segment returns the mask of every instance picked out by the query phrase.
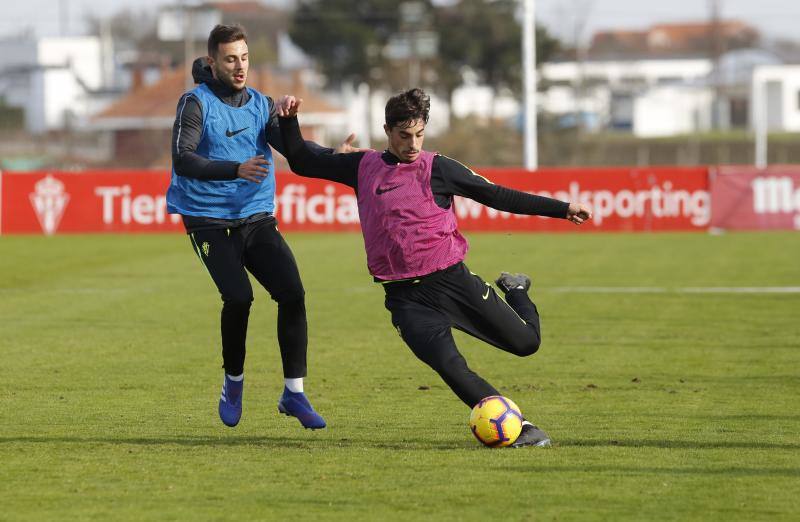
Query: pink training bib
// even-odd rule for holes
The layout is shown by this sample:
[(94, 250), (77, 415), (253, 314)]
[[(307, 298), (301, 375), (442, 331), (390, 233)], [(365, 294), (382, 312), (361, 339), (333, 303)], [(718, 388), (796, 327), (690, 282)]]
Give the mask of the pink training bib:
[(454, 208), (443, 209), (436, 204), (430, 184), (434, 153), (422, 151), (413, 163), (385, 164), (379, 151), (368, 151), (360, 161), (358, 175), (358, 208), (367, 256), (368, 269), (373, 276), (386, 280), (406, 279), (426, 275), (450, 266), (463, 260), (468, 249), (468, 243), (458, 230)]

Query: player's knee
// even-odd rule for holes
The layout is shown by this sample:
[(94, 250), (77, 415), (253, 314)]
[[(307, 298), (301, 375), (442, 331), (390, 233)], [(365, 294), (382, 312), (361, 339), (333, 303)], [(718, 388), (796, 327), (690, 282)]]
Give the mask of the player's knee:
[(535, 335), (531, 335), (519, 340), (515, 347), (515, 354), (521, 357), (524, 357), (532, 355), (536, 353), (540, 347), (541, 341), (539, 337)]
[(273, 290), (270, 294), (272, 299), (280, 306), (304, 306), (305, 293), (303, 287), (299, 286), (294, 288), (285, 288), (277, 291)]
[(305, 294), (303, 289), (298, 290), (286, 291), (272, 295), (273, 300), (277, 302), (279, 306), (285, 308), (305, 308), (305, 299), (304, 301)]
[(252, 294), (249, 295), (244, 294), (237, 296), (227, 296), (223, 298), (223, 309), (226, 310), (242, 312), (249, 312), (253, 299)]
[(431, 350), (421, 353), (417, 353), (418, 358), (427, 364), (446, 381), (449, 382), (462, 376), (464, 373), (469, 371), (465, 360), (460, 353), (443, 353)]
[(413, 352), (419, 359), (430, 367), (439, 374), (446, 374), (452, 372), (458, 365), (458, 361), (456, 356), (452, 356), (439, 350), (431, 349), (428, 345), (412, 347)]

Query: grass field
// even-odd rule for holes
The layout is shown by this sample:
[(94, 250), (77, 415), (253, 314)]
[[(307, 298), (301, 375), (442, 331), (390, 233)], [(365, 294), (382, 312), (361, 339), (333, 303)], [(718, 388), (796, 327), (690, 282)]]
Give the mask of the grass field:
[(472, 367), (520, 405), (524, 413), (552, 435), (554, 447), (494, 450), (479, 447), (466, 428), (468, 411), (405, 346), (391, 327), (380, 289), (369, 281), (359, 235), (289, 235), (306, 284), (310, 329), (310, 373), (305, 390), (329, 423), (328, 429), (311, 433), (275, 410), (282, 383), (275, 333), (275, 305), (260, 291), (252, 308), (243, 422), (235, 429), (224, 428), (215, 414), (221, 379), (218, 333), (219, 296), (183, 235), (115, 236), (1, 237), (0, 245), (0, 520), (702, 520), (798, 520), (800, 496), (800, 293), (743, 292), (726, 287), (800, 287), (800, 233), (769, 234), (537, 235), (472, 235), (468, 266), (488, 280), (504, 269), (532, 274), (535, 298), (543, 317), (544, 344), (537, 355), (520, 360), (458, 333), (456, 338)]

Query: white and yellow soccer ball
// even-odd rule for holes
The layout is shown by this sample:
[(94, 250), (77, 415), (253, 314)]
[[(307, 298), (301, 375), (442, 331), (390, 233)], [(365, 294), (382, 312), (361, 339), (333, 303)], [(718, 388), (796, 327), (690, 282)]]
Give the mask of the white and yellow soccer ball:
[(472, 433), (483, 444), (490, 447), (503, 447), (513, 444), (521, 433), (523, 419), (521, 411), (513, 401), (500, 395), (483, 398), (472, 410), (469, 421), (469, 425)]

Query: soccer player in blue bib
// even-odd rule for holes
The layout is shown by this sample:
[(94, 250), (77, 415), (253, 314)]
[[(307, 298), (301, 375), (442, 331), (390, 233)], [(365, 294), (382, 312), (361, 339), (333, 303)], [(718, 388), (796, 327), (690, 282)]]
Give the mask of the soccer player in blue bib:
[[(167, 195), (168, 212), (181, 215), (193, 248), (207, 269), (219, 291), (223, 302), (221, 317), (222, 355), (225, 375), (219, 405), (219, 415), (225, 425), (235, 427), (241, 419), (246, 336), (253, 291), (246, 272), (252, 274), (278, 304), (277, 333), (286, 385), (278, 403), (279, 412), (298, 418), (305, 428), (320, 429), (326, 426), (324, 419), (315, 411), (304, 394), (303, 379), (306, 375), (307, 325), (303, 286), (293, 254), (279, 232), (273, 215), (275, 186), (271, 147), (283, 153), (275, 105), (272, 99), (246, 85), (249, 62), (245, 29), (237, 25), (218, 25), (211, 31), (208, 41), (208, 58), (198, 58), (193, 65), (193, 77), (198, 86), (181, 97), (178, 104), (172, 142), (173, 171)], [(312, 143), (308, 144), (319, 153), (332, 152)], [(349, 151), (352, 135), (338, 150)]]

